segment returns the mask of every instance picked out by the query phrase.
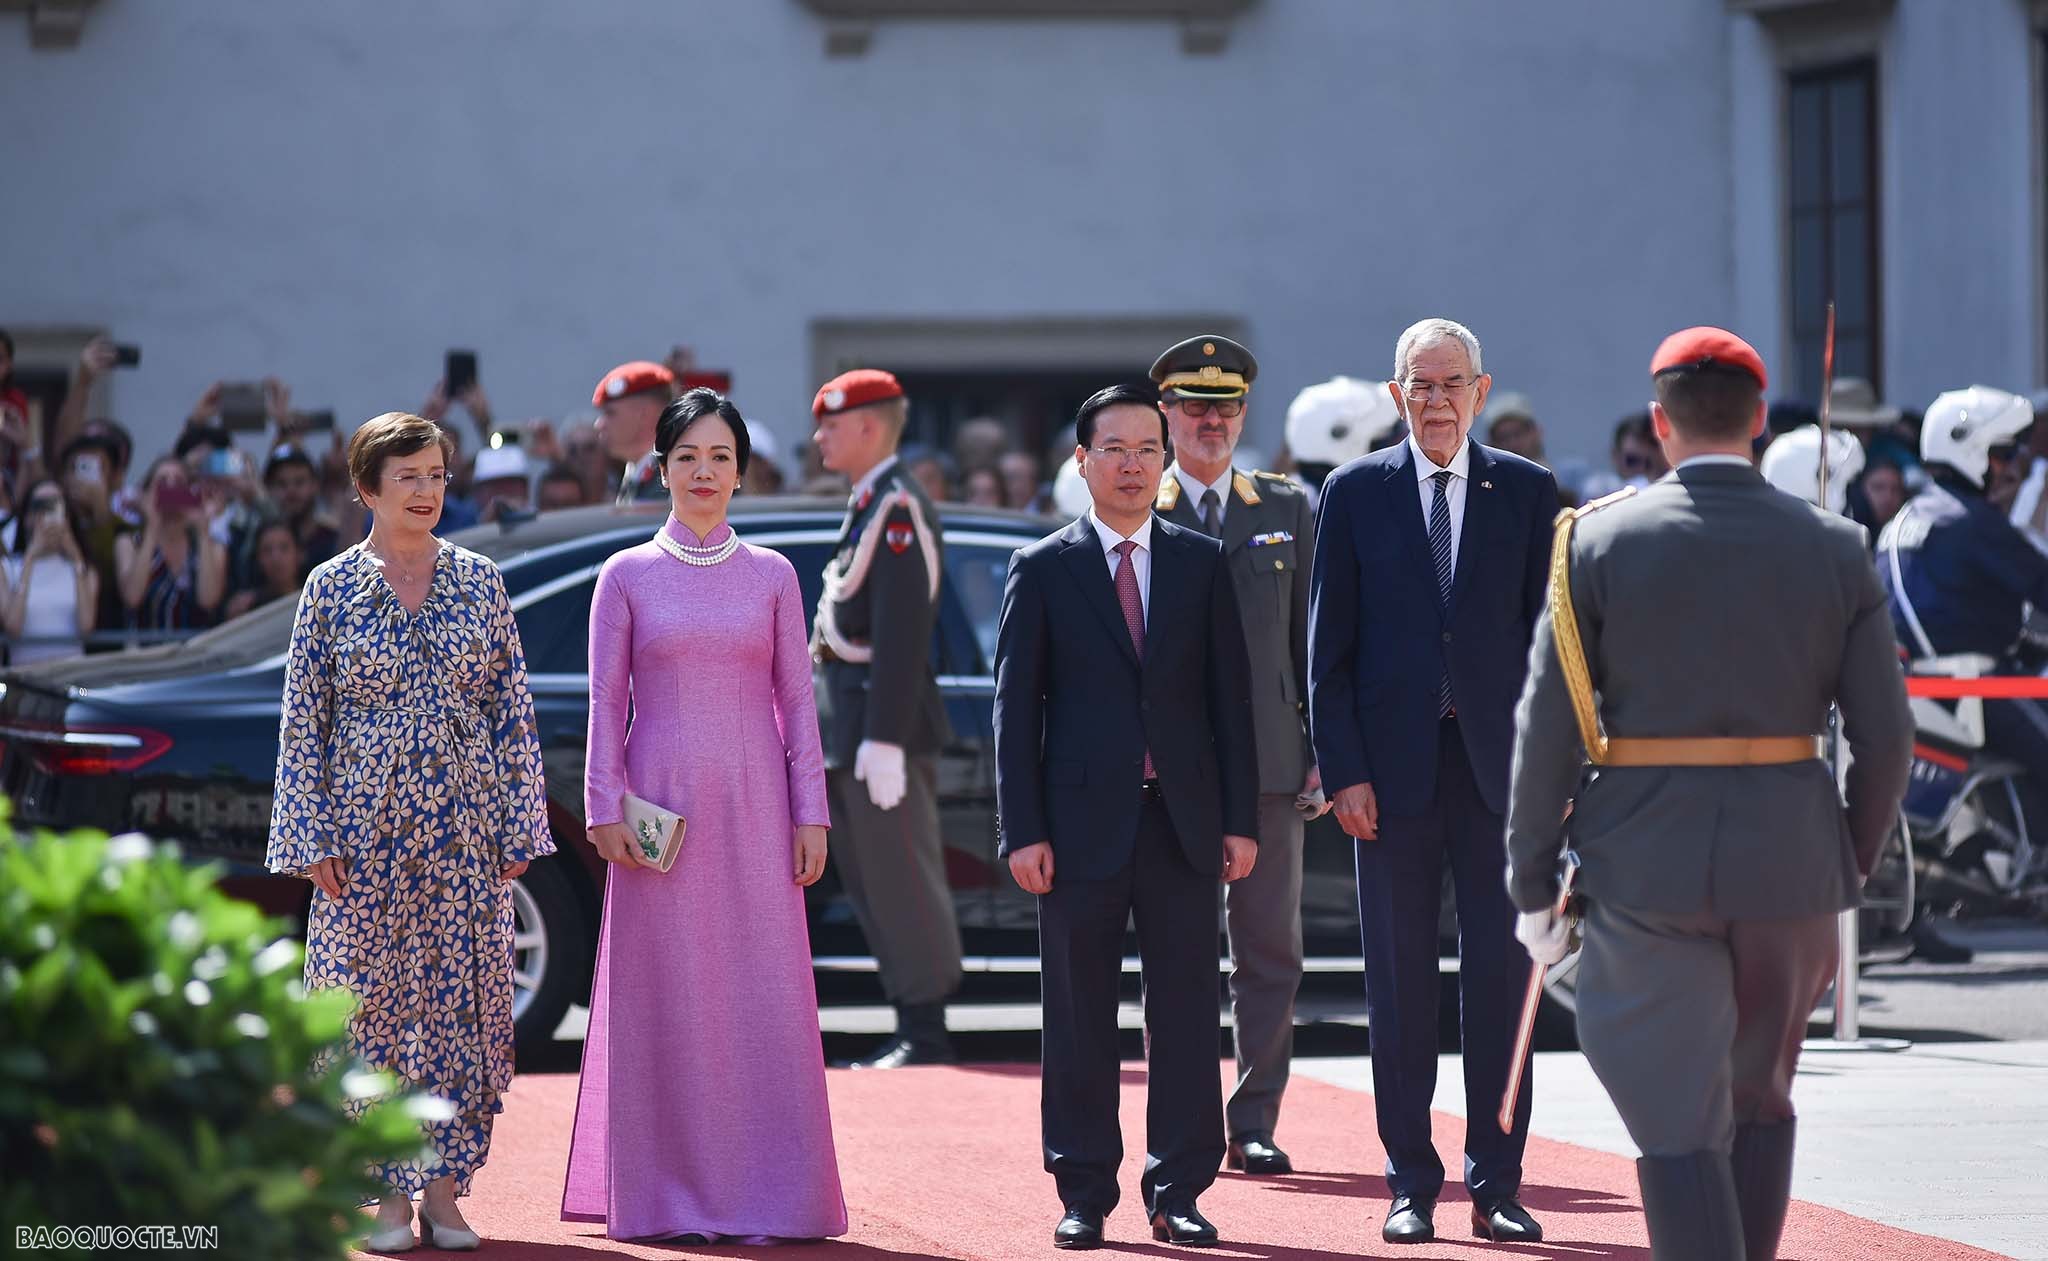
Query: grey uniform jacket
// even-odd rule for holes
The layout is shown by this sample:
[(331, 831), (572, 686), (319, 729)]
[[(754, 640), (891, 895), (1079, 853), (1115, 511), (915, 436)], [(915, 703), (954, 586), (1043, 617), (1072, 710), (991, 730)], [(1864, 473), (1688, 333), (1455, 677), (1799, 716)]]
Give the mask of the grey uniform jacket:
[(812, 634), (817, 702), (826, 767), (833, 769), (852, 768), (858, 746), (866, 739), (900, 746), (909, 754), (935, 753), (952, 737), (930, 657), (944, 559), (939, 517), (927, 496), (899, 462), (884, 470), (864, 498), (851, 505), (826, 573)]
[(1560, 840), (1567, 831), (1582, 861), (1578, 885), (1589, 897), (1660, 914), (1705, 911), (1733, 920), (1794, 917), (1849, 908), (1895, 819), (1910, 763), (1913, 731), (1889, 612), (1859, 526), (1773, 489), (1747, 464), (1690, 464), (1636, 494), (1584, 511), (1570, 540), (1570, 590), (1607, 737), (1801, 736), (1824, 733), (1829, 704), (1837, 702), (1850, 758), (1845, 808), (1834, 777), (1822, 762), (1732, 767), (1612, 767), (1597, 770), (1582, 788), (1585, 758), (1547, 610), (1539, 622), (1517, 719), (1508, 832), (1510, 894), (1520, 910), (1536, 910), (1554, 902)]
[[(1305, 490), (1276, 474), (1233, 472), (1231, 494), (1224, 514), (1221, 541), (1239, 604), (1249, 662), (1260, 794), (1299, 794), (1310, 760), (1305, 714), (1309, 581), (1314, 539), (1313, 517)], [(1200, 531), (1199, 506), (1187, 498), (1171, 464), (1162, 481), (1154, 513), (1175, 525)]]

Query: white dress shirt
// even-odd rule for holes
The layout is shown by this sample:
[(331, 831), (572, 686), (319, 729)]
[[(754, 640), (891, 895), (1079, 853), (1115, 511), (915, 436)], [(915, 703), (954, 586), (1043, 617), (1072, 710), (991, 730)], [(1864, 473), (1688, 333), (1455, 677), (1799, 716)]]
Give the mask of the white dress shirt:
[(1747, 457), (1729, 453), (1708, 453), (1691, 457), (1681, 462), (1677, 467), (1681, 469), (1687, 467), (1717, 465), (1725, 465), (1755, 468), (1754, 461)]
[[(1139, 592), (1143, 617), (1149, 629), (1149, 589), (1151, 558), (1150, 547), (1154, 519), (1148, 514), (1142, 524), (1128, 539), (1138, 544), (1128, 557), (1133, 566)], [(1110, 576), (1113, 584), (1117, 569), (1124, 560), (1113, 550), (1127, 538), (1118, 534), (1099, 520), (1092, 511), (1088, 514), (1090, 522), (1104, 551)]]
[(1232, 483), (1235, 469), (1228, 465), (1215, 483), (1202, 483), (1176, 463), (1173, 471), (1198, 520), (1202, 517), (1202, 495), (1211, 490), (1217, 493), (1218, 509), (1216, 523), (1219, 531), (1227, 513), (1232, 491)]
[[(1461, 444), (1448, 469), (1453, 475), (1444, 490), (1449, 516), (1451, 533), (1452, 571), (1455, 575), (1460, 550), (1469, 476), (1470, 445), (1468, 441)], [(1419, 445), (1411, 434), (1407, 440), (1412, 453), (1417, 476), (1425, 539), (1436, 493), (1433, 474), (1444, 470)]]

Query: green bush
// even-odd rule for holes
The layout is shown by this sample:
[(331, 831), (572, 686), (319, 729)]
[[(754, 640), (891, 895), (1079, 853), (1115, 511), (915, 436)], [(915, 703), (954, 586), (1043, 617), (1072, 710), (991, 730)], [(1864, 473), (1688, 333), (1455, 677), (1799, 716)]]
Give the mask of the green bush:
[(417, 1117), (436, 1101), (383, 1099), (392, 1079), (356, 1069), (337, 1054), (352, 1000), (345, 992), (303, 993), (300, 949), (283, 924), (216, 890), (214, 870), (186, 865), (171, 846), (93, 835), (14, 837), (0, 801), (0, 1166), (0, 1223), (12, 1241), (15, 1226), (209, 1226), (217, 1228), (218, 1256), (276, 1258), (333, 1257), (364, 1227), (356, 1206), (382, 1193), (366, 1172), (373, 1163), (417, 1156), (424, 1145)]

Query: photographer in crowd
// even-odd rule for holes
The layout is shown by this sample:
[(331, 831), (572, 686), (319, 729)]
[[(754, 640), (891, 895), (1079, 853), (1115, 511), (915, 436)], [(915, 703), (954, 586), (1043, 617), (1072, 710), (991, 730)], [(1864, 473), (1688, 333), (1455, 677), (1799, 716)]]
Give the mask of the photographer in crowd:
[(14, 543), (0, 585), (0, 620), (10, 641), (7, 664), (16, 665), (79, 654), (98, 624), (100, 579), (85, 554), (64, 490), (56, 481), (44, 477), (29, 486), (20, 501), (23, 508), (13, 523)]

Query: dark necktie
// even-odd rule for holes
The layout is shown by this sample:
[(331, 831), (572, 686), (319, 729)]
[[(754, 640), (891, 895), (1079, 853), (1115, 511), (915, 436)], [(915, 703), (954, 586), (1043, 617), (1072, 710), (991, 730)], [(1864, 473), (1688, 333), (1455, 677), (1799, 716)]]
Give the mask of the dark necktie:
[[(1447, 493), (1447, 488), (1454, 474), (1443, 469), (1433, 474), (1434, 491), (1429, 515), (1428, 530), (1442, 605), (1447, 609), (1454, 575), (1453, 539)], [(1440, 716), (1448, 716), (1454, 711), (1447, 659), (1440, 682), (1439, 705)]]
[(1200, 512), (1202, 530), (1212, 537), (1220, 537), (1220, 499), (1215, 489), (1209, 488), (1202, 494)]
[[(1135, 651), (1141, 663), (1144, 657), (1145, 635), (1142, 601), (1136, 577), (1132, 554), (1138, 545), (1133, 540), (1124, 540), (1114, 547), (1119, 559), (1114, 579), (1115, 589)], [(1143, 777), (1148, 780), (1156, 778), (1148, 747), (1145, 753)]]

